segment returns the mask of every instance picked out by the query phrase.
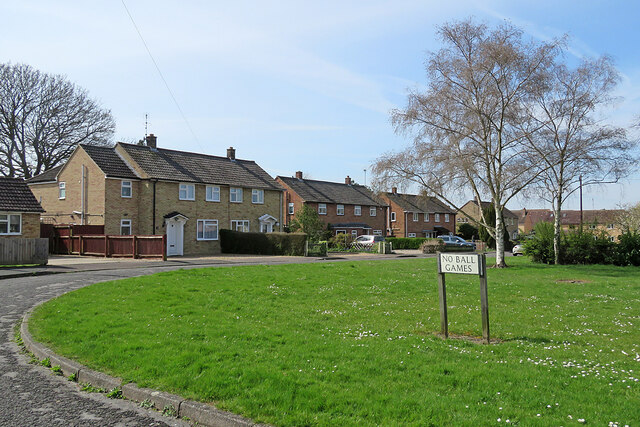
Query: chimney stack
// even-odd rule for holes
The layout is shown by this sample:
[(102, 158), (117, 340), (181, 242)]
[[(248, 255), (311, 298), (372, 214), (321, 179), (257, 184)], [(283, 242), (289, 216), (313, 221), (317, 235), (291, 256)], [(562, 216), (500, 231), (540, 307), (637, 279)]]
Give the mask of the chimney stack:
[(227, 157), (231, 160), (235, 160), (236, 156), (235, 158), (236, 151), (233, 147), (229, 147), (227, 150)]
[(345, 179), (345, 184), (350, 185), (351, 185), (351, 179), (348, 175)]
[(303, 172), (301, 171), (296, 171), (295, 176), (297, 179), (302, 180), (303, 178)]
[(397, 193), (397, 187), (392, 187), (392, 194), (396, 195)]
[(149, 135), (145, 137), (146, 143), (147, 146), (151, 148), (156, 149), (157, 147), (157, 137), (153, 134), (149, 134)]

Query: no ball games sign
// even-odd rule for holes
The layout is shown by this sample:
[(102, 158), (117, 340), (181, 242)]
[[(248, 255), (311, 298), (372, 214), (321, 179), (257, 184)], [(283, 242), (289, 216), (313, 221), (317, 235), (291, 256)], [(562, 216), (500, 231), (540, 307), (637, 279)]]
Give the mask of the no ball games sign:
[(489, 328), (488, 305), (487, 280), (486, 273), (486, 259), (485, 254), (467, 253), (442, 253), (438, 252), (438, 282), (440, 309), (441, 325), (441, 333), (448, 339), (448, 317), (447, 312), (445, 274), (457, 274), (478, 275), (480, 280), (480, 292), (483, 335), (483, 341), (489, 345)]

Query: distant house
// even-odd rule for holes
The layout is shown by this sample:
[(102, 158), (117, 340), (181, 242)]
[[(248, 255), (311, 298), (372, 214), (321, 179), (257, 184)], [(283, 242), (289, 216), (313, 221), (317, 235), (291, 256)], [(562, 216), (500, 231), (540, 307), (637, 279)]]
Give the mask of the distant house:
[[(616, 223), (618, 217), (625, 211), (621, 210), (582, 210), (582, 219), (583, 229), (598, 233), (604, 232), (611, 241), (616, 241), (618, 237), (623, 232)], [(546, 209), (523, 209), (516, 212), (519, 219), (519, 227), (523, 233), (527, 234), (534, 230), (536, 224), (540, 222), (545, 222), (554, 223), (555, 218), (552, 210)], [(562, 210), (560, 223), (563, 231), (579, 229), (580, 225), (580, 210)]]
[(40, 238), (40, 214), (44, 211), (40, 204), (25, 182), (22, 178), (6, 178), (2, 177), (0, 180), (0, 238), (10, 238), (14, 237), (29, 238)]
[(391, 192), (382, 193), (378, 196), (389, 206), (388, 223), (389, 234), (398, 237), (435, 237), (439, 235), (455, 234), (456, 218), (456, 211), (435, 197), (429, 196), (397, 193), (397, 188), (393, 187)]
[(152, 134), (146, 138), (146, 145), (118, 143), (115, 147), (79, 145), (64, 165), (30, 179), (28, 183), (46, 211), (44, 216), (47, 222), (104, 225), (105, 233), (111, 235), (167, 235), (167, 255), (200, 254), (220, 253), (218, 230), (224, 228), (242, 231), (268, 232), (281, 230), (282, 221), (281, 212), (283, 189), (255, 161), (236, 159), (234, 148), (228, 148), (226, 157), (157, 148), (157, 138)]
[[(480, 208), (475, 200), (470, 200), (461, 207), (458, 213), (458, 225), (465, 223), (470, 223), (475, 226), (471, 219), (478, 221), (481, 221), (481, 210), (487, 209), (491, 206), (491, 202), (482, 201), (480, 206)], [(510, 239), (517, 239), (519, 235), (518, 223), (519, 225), (518, 215), (506, 208), (503, 208), (503, 216), (508, 234)]]
[(386, 221), (385, 216), (386, 206), (377, 200), (374, 194), (364, 186), (352, 183), (351, 178), (347, 176), (344, 184), (332, 182), (304, 179), (302, 172), (298, 171), (294, 177), (277, 176), (276, 181), (285, 188), (283, 207), (285, 214), (285, 222), (288, 226), (305, 204), (318, 212), (320, 220), (329, 225), (334, 234), (346, 233), (356, 237), (362, 235), (384, 235)]

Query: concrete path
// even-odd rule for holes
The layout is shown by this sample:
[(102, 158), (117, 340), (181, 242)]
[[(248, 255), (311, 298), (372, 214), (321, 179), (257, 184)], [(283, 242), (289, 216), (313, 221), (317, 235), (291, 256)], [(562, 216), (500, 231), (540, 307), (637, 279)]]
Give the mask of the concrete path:
[[(151, 274), (161, 271), (208, 266), (233, 266), (242, 265), (332, 262), (313, 258), (291, 257), (268, 257), (236, 256), (232, 257), (198, 258), (181, 258), (168, 261), (105, 260), (101, 259), (90, 263), (91, 258), (54, 258), (51, 265), (37, 270), (46, 275), (34, 276), (32, 270), (27, 277), (3, 278), (0, 282), (0, 397), (0, 426), (84, 426), (88, 425), (129, 426), (182, 426), (187, 424), (182, 421), (162, 416), (158, 413), (140, 408), (128, 401), (107, 399), (103, 394), (81, 392), (76, 384), (54, 375), (47, 368), (28, 364), (27, 358), (13, 341), (15, 324), (32, 306), (69, 291), (98, 282)], [(350, 255), (337, 257), (332, 261), (345, 261), (371, 259), (397, 259), (399, 255)], [(62, 274), (49, 275), (53, 273), (66, 272)]]

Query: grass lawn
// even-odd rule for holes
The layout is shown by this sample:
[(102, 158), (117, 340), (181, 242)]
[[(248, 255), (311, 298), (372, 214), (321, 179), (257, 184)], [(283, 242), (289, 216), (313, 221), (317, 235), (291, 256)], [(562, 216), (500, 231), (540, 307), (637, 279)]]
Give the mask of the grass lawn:
[[(207, 402), (259, 421), (280, 425), (477, 425), (498, 424), (541, 425), (637, 425), (640, 419), (640, 268), (604, 266), (545, 266), (510, 258), (510, 269), (488, 271), (491, 334), (502, 342), (488, 346), (461, 340), (443, 340), (433, 334), (439, 330), (439, 318), (435, 259), (416, 259), (201, 269), (162, 273), (151, 276), (98, 284), (69, 293), (40, 307), (29, 325), (35, 338), (51, 346), (56, 352), (123, 379)], [(481, 336), (478, 277), (447, 275), (450, 333)]]

